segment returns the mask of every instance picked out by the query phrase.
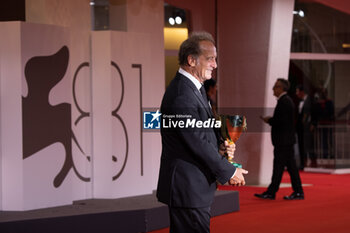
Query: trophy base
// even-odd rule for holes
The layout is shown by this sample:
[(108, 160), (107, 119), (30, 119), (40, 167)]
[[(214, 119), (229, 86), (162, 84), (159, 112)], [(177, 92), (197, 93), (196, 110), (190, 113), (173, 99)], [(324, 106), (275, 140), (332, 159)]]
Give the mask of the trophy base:
[(241, 164), (234, 162), (230, 162), (231, 164), (237, 168), (242, 168), (242, 164)]

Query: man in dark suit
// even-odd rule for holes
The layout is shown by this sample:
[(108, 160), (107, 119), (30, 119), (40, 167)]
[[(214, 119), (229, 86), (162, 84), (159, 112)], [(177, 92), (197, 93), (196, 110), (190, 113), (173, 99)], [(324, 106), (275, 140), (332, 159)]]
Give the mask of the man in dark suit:
[(298, 85), (296, 88), (296, 96), (300, 99), (298, 111), (297, 126), (298, 144), (299, 148), (300, 164), (300, 169), (303, 170), (306, 164), (307, 160), (307, 155), (311, 161), (311, 166), (315, 166), (316, 162), (316, 159), (313, 152), (313, 133), (316, 124), (314, 104), (312, 103), (311, 98), (306, 91), (302, 85)]
[[(217, 67), (216, 60), (216, 50), (212, 36), (208, 33), (202, 32), (193, 34), (181, 44), (179, 54), (179, 70), (167, 89), (162, 100), (161, 109), (163, 124), (161, 129), (162, 143), (162, 153), (157, 192), (158, 200), (168, 205), (170, 218), (170, 232), (174, 233), (201, 232), (210, 232), (210, 207), (213, 200), (217, 181), (222, 184), (229, 183), (233, 185), (245, 185), (243, 174), (248, 173), (244, 169), (236, 168), (231, 164), (219, 153), (220, 139), (213, 123), (206, 127), (201, 127), (203, 122), (216, 122), (209, 106), (203, 85), (204, 81), (211, 78), (213, 70)], [(227, 143), (222, 147), (228, 154), (233, 155), (235, 147)]]
[(275, 199), (275, 195), (279, 188), (285, 167), (286, 167), (291, 179), (292, 185), (294, 192), (289, 196), (285, 196), (284, 199), (289, 200), (304, 199), (304, 195), (298, 170), (294, 156), (295, 133), (294, 118), (295, 114), (294, 109), (294, 104), (291, 98), (287, 94), (289, 87), (289, 83), (287, 79), (278, 78), (273, 88), (274, 97), (275, 95), (278, 99), (276, 107), (274, 111), (273, 117), (262, 117), (265, 123), (271, 124), (271, 135), (272, 143), (274, 146), (274, 151), (273, 170), (272, 179), (267, 191), (261, 194), (255, 194), (256, 197), (264, 199)]

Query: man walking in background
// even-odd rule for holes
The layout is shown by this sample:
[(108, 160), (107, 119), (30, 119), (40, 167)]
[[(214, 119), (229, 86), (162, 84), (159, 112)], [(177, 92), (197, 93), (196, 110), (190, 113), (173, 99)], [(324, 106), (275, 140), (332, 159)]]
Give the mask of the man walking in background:
[(295, 123), (294, 118), (295, 114), (294, 109), (294, 104), (291, 98), (287, 94), (289, 87), (289, 83), (287, 79), (278, 78), (273, 87), (273, 93), (277, 98), (278, 100), (272, 117), (262, 117), (263, 121), (271, 126), (271, 137), (274, 148), (273, 173), (271, 182), (267, 190), (261, 194), (255, 194), (256, 197), (264, 199), (275, 199), (275, 195), (279, 188), (285, 167), (286, 167), (291, 179), (292, 185), (294, 192), (289, 196), (285, 196), (284, 199), (289, 200), (304, 199), (304, 195), (298, 170), (294, 156), (295, 132)]

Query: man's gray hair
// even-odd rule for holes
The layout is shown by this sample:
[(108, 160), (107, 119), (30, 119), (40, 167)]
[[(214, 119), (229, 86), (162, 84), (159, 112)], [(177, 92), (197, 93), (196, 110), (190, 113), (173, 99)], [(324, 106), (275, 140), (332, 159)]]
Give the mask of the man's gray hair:
[(288, 91), (290, 87), (290, 85), (289, 81), (283, 78), (278, 78), (277, 81), (279, 81), (282, 85), (282, 87), (284, 91)]
[(179, 52), (179, 65), (188, 65), (188, 61), (187, 59), (189, 55), (191, 55), (195, 58), (198, 58), (200, 54), (201, 56), (200, 42), (203, 41), (207, 41), (212, 42), (215, 46), (215, 42), (211, 34), (207, 32), (203, 31), (199, 32), (195, 32), (191, 33), (191, 34), (188, 39), (187, 39), (181, 44)]

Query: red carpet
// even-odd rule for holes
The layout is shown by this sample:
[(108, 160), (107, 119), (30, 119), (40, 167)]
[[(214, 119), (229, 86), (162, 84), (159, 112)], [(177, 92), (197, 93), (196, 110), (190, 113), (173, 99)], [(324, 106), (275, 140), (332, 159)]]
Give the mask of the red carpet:
[[(254, 193), (262, 193), (266, 188), (243, 186), (245, 187), (236, 187), (220, 186), (219, 189), (232, 190), (238, 190), (240, 197), (240, 211), (212, 218), (211, 223), (211, 233), (232, 233), (236, 232), (249, 233), (350, 233), (350, 175), (336, 175), (301, 172), (302, 184), (312, 184), (312, 186), (304, 186), (305, 200), (297, 200), (291, 201), (283, 200), (283, 196), (291, 194), (292, 190), (290, 187), (286, 188), (281, 188), (278, 192), (275, 200), (263, 200), (253, 197)], [(289, 175), (285, 172), (282, 182), (290, 184)], [(151, 232), (153, 233), (168, 233), (169, 228)]]

